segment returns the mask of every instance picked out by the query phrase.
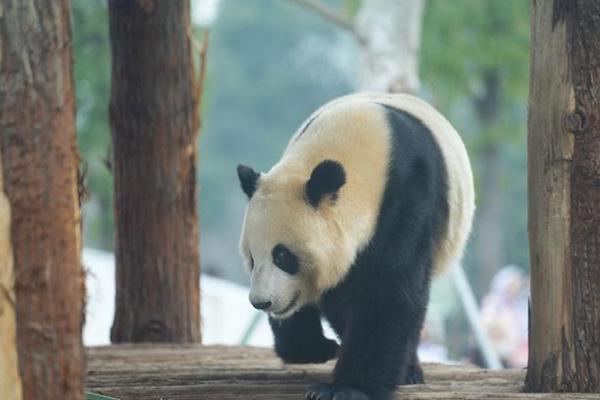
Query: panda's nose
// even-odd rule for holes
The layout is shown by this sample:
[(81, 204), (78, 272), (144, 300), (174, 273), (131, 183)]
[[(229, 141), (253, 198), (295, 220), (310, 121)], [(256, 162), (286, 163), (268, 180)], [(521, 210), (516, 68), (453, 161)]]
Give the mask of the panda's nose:
[(263, 310), (269, 308), (272, 304), (272, 302), (271, 301), (261, 302), (255, 302), (251, 301), (252, 306), (259, 310)]

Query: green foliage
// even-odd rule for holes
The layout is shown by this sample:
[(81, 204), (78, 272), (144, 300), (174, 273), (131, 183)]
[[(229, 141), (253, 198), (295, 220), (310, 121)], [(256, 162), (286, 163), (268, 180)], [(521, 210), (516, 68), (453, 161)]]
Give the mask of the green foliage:
[(94, 0), (72, 0), (72, 10), (74, 53), (75, 62), (74, 66), (77, 109), (77, 121), (78, 141), (90, 199), (84, 205), (84, 241), (100, 248), (111, 249), (113, 245), (112, 177), (104, 162), (110, 159), (109, 151), (110, 135), (108, 116), (108, 104), (110, 89), (110, 54), (108, 30), (108, 10), (104, 1)]
[(423, 32), (421, 70), (424, 81), (428, 82), (437, 101), (449, 102), (452, 98), (477, 95), (481, 89), (483, 73), (487, 71), (498, 71), (507, 96), (512, 99), (525, 97), (527, 93), (527, 80), (529, 64), (529, 2), (525, 0), (482, 1), (464, 0), (428, 0), (424, 19)]
[(345, 0), (343, 1), (344, 13), (347, 15), (352, 17), (355, 16), (360, 8), (362, 1), (360, 0)]

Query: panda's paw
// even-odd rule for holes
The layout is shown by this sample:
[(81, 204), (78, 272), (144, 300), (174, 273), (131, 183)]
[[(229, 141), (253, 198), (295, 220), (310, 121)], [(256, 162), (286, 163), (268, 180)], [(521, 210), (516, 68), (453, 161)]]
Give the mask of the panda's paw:
[(411, 366), (408, 371), (404, 384), (408, 385), (415, 384), (421, 384), (425, 383), (424, 378), (423, 372), (421, 368), (418, 364)]
[(369, 397), (364, 393), (358, 390), (349, 388), (337, 388), (330, 384), (318, 384), (310, 387), (305, 394), (305, 398), (308, 400), (369, 400)]
[(334, 391), (334, 387), (329, 384), (317, 384), (309, 387), (305, 394), (305, 398), (308, 400), (332, 400)]

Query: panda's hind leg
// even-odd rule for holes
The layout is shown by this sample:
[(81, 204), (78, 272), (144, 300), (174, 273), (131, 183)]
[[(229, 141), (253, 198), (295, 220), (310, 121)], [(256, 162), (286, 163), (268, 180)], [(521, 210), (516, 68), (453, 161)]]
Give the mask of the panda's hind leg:
[(276, 354), (286, 363), (323, 363), (336, 357), (338, 348), (339, 347), (336, 341), (326, 338), (323, 334), (320, 313), (317, 307), (313, 305), (309, 305), (304, 307), (287, 319), (282, 320), (270, 318), (269, 320), (274, 336)]

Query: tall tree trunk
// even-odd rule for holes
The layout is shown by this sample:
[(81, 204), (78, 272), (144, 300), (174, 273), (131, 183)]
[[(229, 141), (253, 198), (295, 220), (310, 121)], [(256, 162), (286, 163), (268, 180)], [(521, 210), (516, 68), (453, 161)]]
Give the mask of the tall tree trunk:
[(529, 363), (526, 384), (529, 391), (574, 391), (600, 392), (600, 96), (600, 0), (532, 0), (532, 61), (529, 112), (529, 219), (532, 283)]
[(0, 349), (3, 349), (0, 353), (0, 399), (9, 399), (20, 400), (22, 396), (21, 383), (18, 367), (16, 333), (16, 306), (14, 294), (14, 284), (13, 257), (10, 239), (10, 205), (4, 193), (1, 153), (0, 151), (0, 328)]
[(11, 239), (14, 258), (19, 362), (23, 388), (23, 398), (29, 400), (50, 399), (83, 399), (85, 369), (81, 332), (83, 320), (84, 278), (80, 264), (80, 214), (77, 191), (77, 176), (78, 156), (76, 148), (74, 93), (72, 77), (72, 49), (69, 0), (32, 0), (25, 3), (20, 0), (3, 0), (0, 14), (1, 49), (0, 112), (0, 148), (5, 191), (11, 206)]
[[(476, 286), (485, 292), (494, 275), (502, 266), (505, 261), (504, 257), (502, 211), (504, 192), (501, 184), (502, 172), (500, 144), (496, 141), (487, 139), (487, 143), (483, 146), (481, 153), (480, 202), (477, 214), (478, 221), (475, 234), (475, 252), (478, 280), (481, 284)], [(482, 94), (474, 99), (474, 107), (480, 122), (483, 134), (488, 134), (497, 122), (500, 108), (501, 85), (497, 70), (492, 69), (483, 73), (482, 80), (484, 89)]]
[(200, 341), (198, 225), (196, 207), (196, 142), (199, 124), (190, 32), (189, 1), (109, 0), (109, 8), (112, 55), (112, 89), (110, 105), (110, 117), (114, 150), (114, 171), (117, 277), (116, 311), (110, 337), (113, 342), (193, 342)]
[(356, 17), (356, 31), (360, 40), (361, 61), (359, 89), (363, 90), (396, 92), (405, 92), (417, 94), (419, 89), (419, 54), (421, 43), (421, 30), (425, 0), (363, 0), (360, 8)]

